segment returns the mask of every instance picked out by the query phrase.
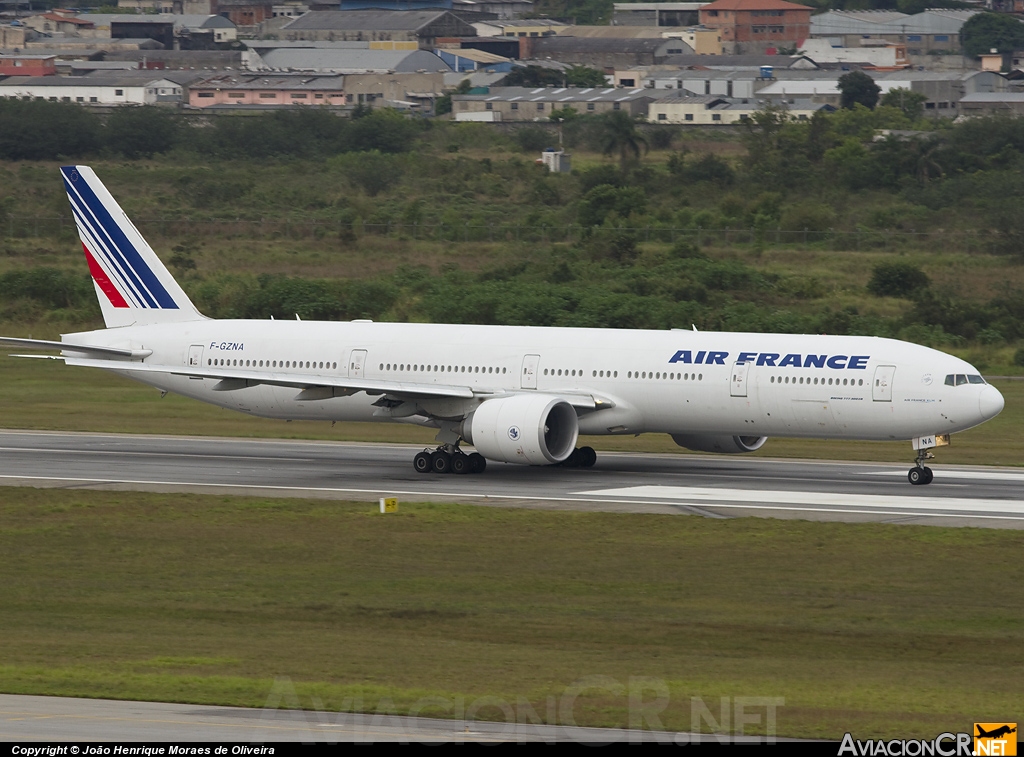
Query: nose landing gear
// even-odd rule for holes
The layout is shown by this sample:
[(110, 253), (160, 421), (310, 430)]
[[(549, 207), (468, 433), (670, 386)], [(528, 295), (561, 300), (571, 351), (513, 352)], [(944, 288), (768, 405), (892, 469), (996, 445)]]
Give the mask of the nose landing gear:
[(931, 483), (933, 479), (933, 474), (932, 470), (924, 465), (925, 460), (934, 458), (934, 454), (927, 449), (919, 449), (917, 454), (915, 467), (911, 468), (908, 474), (908, 480), (911, 485), (926, 485)]

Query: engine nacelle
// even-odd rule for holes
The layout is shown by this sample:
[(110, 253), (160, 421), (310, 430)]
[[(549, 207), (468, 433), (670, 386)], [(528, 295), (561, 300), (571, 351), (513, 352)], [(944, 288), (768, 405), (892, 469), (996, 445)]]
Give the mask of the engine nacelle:
[(733, 454), (751, 452), (759, 449), (767, 442), (768, 437), (717, 435), (703, 435), (675, 434), (671, 436), (677, 445), (691, 450), (708, 452)]
[(462, 435), (484, 458), (511, 463), (533, 465), (544, 465), (562, 462), (573, 452), (578, 436), (578, 421), (575, 409), (563, 399), (554, 396), (530, 393), (486, 400), (462, 423)]

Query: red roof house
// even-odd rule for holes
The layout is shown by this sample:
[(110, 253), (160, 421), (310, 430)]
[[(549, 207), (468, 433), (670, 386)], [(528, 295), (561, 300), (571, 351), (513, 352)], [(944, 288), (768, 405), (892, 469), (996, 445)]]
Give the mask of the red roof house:
[(699, 15), (701, 24), (720, 31), (724, 53), (749, 54), (764, 53), (780, 47), (795, 47), (809, 36), (810, 7), (781, 0), (716, 0), (700, 8)]

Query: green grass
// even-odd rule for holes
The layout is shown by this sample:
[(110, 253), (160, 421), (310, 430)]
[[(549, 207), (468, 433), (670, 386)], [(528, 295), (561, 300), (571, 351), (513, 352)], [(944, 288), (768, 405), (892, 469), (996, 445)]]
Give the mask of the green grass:
[[(586, 690), (571, 711), (578, 725), (627, 726), (629, 685), (649, 676), (668, 690), (668, 705), (658, 716), (665, 728), (690, 730), (691, 697), (702, 697), (717, 718), (720, 697), (779, 696), (778, 735), (839, 738), (847, 729), (862, 737), (931, 737), (941, 730), (965, 730), (975, 719), (1016, 720), (1024, 691), (1018, 671), (1024, 663), (1024, 535), (1017, 531), (670, 516), (541, 511), (403, 503), (398, 514), (381, 516), (373, 504), (10, 488), (0, 490), (0, 692), (264, 706), (278, 679), (277, 698), (293, 689), (303, 708), (409, 711), (430, 696), (471, 704), (487, 695), (542, 714), (580, 679), (604, 675), (624, 689)], [(477, 717), (503, 719), (496, 707), (482, 707)], [(453, 715), (436, 707), (421, 714)]]
[[(289, 422), (255, 418), (174, 395), (159, 398), (159, 391), (99, 370), (69, 368), (56, 361), (14, 359), (0, 356), (0, 389), (3, 399), (0, 428), (69, 431), (245, 437), (261, 437), (425, 444), (432, 442), (435, 431), (398, 423), (337, 423), (302, 421)], [(937, 451), (937, 464), (1024, 465), (1024, 444), (1019, 433), (1024, 424), (1024, 381), (996, 381), (996, 385), (1007, 399), (1003, 414), (977, 428), (954, 436), (952, 446)], [(910, 462), (914, 456), (908, 443), (854, 442), (772, 439), (754, 456), (773, 457)], [(692, 454), (676, 446), (667, 435), (649, 434), (638, 437), (586, 437), (583, 442), (605, 451), (658, 452)]]

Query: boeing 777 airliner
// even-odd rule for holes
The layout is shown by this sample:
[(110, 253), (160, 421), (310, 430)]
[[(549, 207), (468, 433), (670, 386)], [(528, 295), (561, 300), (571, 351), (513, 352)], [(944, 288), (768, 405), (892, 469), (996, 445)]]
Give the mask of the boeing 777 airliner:
[[(107, 329), (63, 335), (60, 342), (3, 338), (3, 344), (57, 350), (67, 365), (103, 368), (164, 390), (261, 417), (342, 421), (399, 421), (437, 428), (438, 448), (417, 453), (412, 464), (420, 473), (481, 473), (488, 460), (531, 465), (593, 465), (597, 456), (591, 447), (576, 448), (578, 435), (666, 433), (685, 449), (727, 453), (754, 452), (771, 436), (912, 441), (917, 461), (907, 476), (913, 485), (930, 483), (929, 450), (948, 441), (948, 435), (982, 423), (1001, 412), (1005, 400), (969, 363), (939, 351), (901, 341), (873, 337), (389, 323), (215, 320), (202, 316), (90, 167), (69, 165), (61, 170)], [(470, 455), (461, 450), (463, 441), (477, 450)]]

